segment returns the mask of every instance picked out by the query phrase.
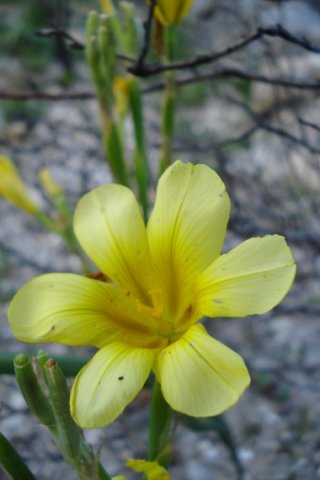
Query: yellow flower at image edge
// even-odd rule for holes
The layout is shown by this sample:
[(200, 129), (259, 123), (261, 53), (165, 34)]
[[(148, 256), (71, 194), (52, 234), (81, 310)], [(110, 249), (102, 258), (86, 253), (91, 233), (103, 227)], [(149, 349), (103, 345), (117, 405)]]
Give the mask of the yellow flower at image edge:
[[(170, 480), (170, 476), (167, 470), (155, 461), (148, 461), (141, 459), (128, 459), (125, 464), (132, 470), (138, 473), (144, 473), (147, 480)], [(116, 477), (112, 477), (112, 480), (125, 480), (125, 478), (122, 474)]]
[[(193, 0), (157, 0), (155, 10), (155, 14), (160, 22), (165, 25), (175, 25), (180, 23), (189, 12), (192, 6)], [(147, 1), (150, 3), (150, 0)]]
[(19, 208), (31, 214), (35, 214), (39, 211), (39, 207), (32, 199), (15, 166), (13, 162), (7, 157), (0, 155), (0, 197), (2, 197)]
[(145, 473), (147, 480), (170, 480), (170, 476), (166, 469), (155, 461), (149, 461), (137, 459), (128, 459), (126, 463), (129, 468), (138, 473)]
[(229, 215), (230, 203), (224, 185), (218, 175), (207, 166), (186, 164), (177, 161), (161, 176), (154, 207), (146, 228), (134, 195), (128, 188), (113, 184), (100, 186), (84, 196), (77, 205), (74, 218), (74, 229), (80, 243), (91, 259), (107, 278), (107, 282), (71, 274), (47, 274), (30, 281), (16, 294), (9, 308), (9, 320), (15, 336), (25, 342), (57, 342), (69, 345), (91, 345), (100, 349), (77, 376), (71, 391), (71, 412), (78, 424), (88, 428), (104, 426), (114, 420), (135, 397), (143, 386), (151, 371), (155, 373), (167, 402), (175, 410), (196, 417), (217, 415), (234, 405), (250, 382), (247, 368), (239, 355), (210, 336), (199, 322), (202, 317), (240, 317), (267, 312), (282, 300), (293, 282), (295, 266), (290, 250), (282, 236), (273, 235), (247, 240), (226, 254), (221, 255)]

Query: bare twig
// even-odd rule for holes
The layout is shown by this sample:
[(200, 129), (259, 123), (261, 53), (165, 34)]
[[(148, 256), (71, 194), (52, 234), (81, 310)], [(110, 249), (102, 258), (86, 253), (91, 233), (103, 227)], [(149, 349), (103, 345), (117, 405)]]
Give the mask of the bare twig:
[(42, 29), (35, 32), (35, 35), (39, 37), (45, 38), (60, 37), (67, 39), (70, 43), (70, 47), (73, 49), (78, 50), (84, 50), (84, 45), (79, 41), (73, 37), (70, 33), (63, 29), (59, 28), (54, 28), (56, 29)]
[(244, 79), (250, 81), (284, 87), (296, 89), (309, 90), (320, 90), (320, 81), (310, 82), (303, 79), (294, 78), (272, 77), (259, 74), (253, 72), (247, 71), (237, 68), (222, 67), (211, 72), (199, 75), (193, 77), (195, 82), (196, 78), (203, 80), (211, 80), (230, 77)]
[(313, 146), (308, 142), (305, 140), (301, 138), (299, 138), (292, 134), (290, 132), (280, 128), (270, 125), (261, 123), (257, 125), (258, 129), (266, 131), (277, 135), (288, 140), (297, 145), (302, 147), (310, 152), (310, 153), (315, 154), (320, 154), (320, 149)]
[[(150, 77), (168, 71), (177, 71), (194, 69), (212, 63), (229, 56), (238, 51), (240, 51), (252, 43), (264, 37), (277, 37), (302, 48), (313, 53), (320, 54), (320, 48), (314, 45), (303, 37), (297, 37), (279, 25), (275, 27), (259, 28), (254, 33), (243, 39), (219, 51), (197, 56), (190, 60), (170, 63), (166, 64), (146, 64), (145, 61), (149, 51), (153, 17), (157, 0), (151, 0), (147, 21), (144, 22), (144, 40), (139, 57), (135, 60), (129, 57), (122, 55), (118, 55), (118, 59), (133, 64), (127, 68), (129, 72), (139, 77), (144, 78)], [(67, 39), (71, 42), (71, 47), (78, 50), (83, 50), (84, 45), (63, 29), (47, 29), (38, 31), (37, 35), (48, 38), (59, 35)]]
[(303, 48), (304, 49), (313, 53), (320, 54), (320, 48), (316, 46), (311, 44), (311, 42), (304, 37), (297, 37), (287, 30), (283, 28), (279, 23), (276, 27), (262, 28), (258, 29), (263, 35), (273, 37), (278, 37), (283, 39), (290, 43), (292, 43)]
[(279, 25), (277, 27), (269, 28), (260, 28), (255, 32), (246, 38), (217, 52), (210, 53), (198, 56), (190, 60), (177, 62), (173, 62), (168, 64), (161, 64), (147, 65), (140, 62), (138, 66), (139, 58), (135, 66), (129, 67), (128, 71), (140, 77), (145, 78), (168, 71), (188, 70), (212, 63), (225, 57), (229, 56), (238, 51), (243, 49), (250, 44), (265, 36), (278, 37), (314, 53), (320, 54), (320, 48), (313, 45), (304, 38), (296, 37)]
[(311, 128), (317, 131), (320, 131), (320, 124), (316, 124), (312, 122), (306, 120), (302, 118), (298, 117), (297, 119), (300, 124)]
[(298, 373), (303, 374), (305, 378), (307, 372), (309, 376), (317, 372), (318, 364), (316, 367), (300, 366), (289, 367), (285, 365), (274, 368), (270, 367), (269, 368), (265, 368), (250, 366), (250, 369), (253, 373), (255, 377), (258, 373), (259, 374), (269, 375), (275, 378), (279, 385), (287, 384), (287, 385), (300, 391), (302, 390), (309, 391), (315, 394), (319, 394), (320, 388), (312, 382), (312, 378), (309, 382), (303, 381), (299, 381), (291, 376)]
[(37, 91), (31, 92), (22, 92), (4, 91), (0, 91), (0, 100), (17, 100), (26, 101), (30, 100), (51, 101), (57, 101), (80, 100), (86, 100), (95, 98), (95, 94), (92, 92), (74, 92), (53, 94), (46, 92)]
[[(219, 80), (223, 78), (238, 78), (247, 80), (253, 82), (263, 83), (278, 86), (294, 89), (303, 90), (316, 91), (320, 90), (320, 81), (309, 82), (302, 79), (290, 78), (271, 77), (257, 74), (253, 72), (247, 71), (234, 67), (221, 67), (205, 73), (192, 75), (182, 78), (176, 80), (176, 85), (180, 87), (203, 81), (212, 81)], [(15, 92), (8, 90), (0, 90), (0, 100), (44, 100), (53, 101), (76, 100), (86, 100), (95, 98), (94, 93), (90, 91), (61, 93), (55, 94), (41, 91), (27, 92)], [(160, 91), (165, 87), (164, 82), (157, 82), (144, 88), (142, 93), (146, 94)], [(315, 128), (320, 128), (308, 122), (308, 126)], [(298, 121), (307, 125), (306, 121), (300, 120)]]
[(249, 128), (238, 136), (236, 137), (229, 138), (217, 144), (219, 148), (227, 146), (231, 144), (240, 143), (249, 139), (255, 134), (259, 131), (265, 131), (272, 134), (276, 135), (293, 143), (303, 148), (309, 152), (313, 154), (320, 154), (320, 149), (315, 147), (305, 140), (297, 137), (286, 130), (274, 126), (269, 124), (261, 123), (257, 123), (257, 124)]
[[(210, 72), (192, 75), (182, 78), (176, 80), (176, 86), (181, 87), (203, 81), (213, 81), (225, 78), (238, 78), (247, 80), (253, 82), (262, 83), (294, 89), (303, 90), (316, 91), (320, 91), (320, 81), (309, 82), (302, 79), (289, 78), (271, 77), (257, 74), (253, 72), (247, 71), (233, 67), (217, 68)], [(52, 93), (38, 91), (34, 92), (15, 92), (8, 90), (0, 90), (0, 100), (44, 100), (53, 101), (76, 100), (86, 100), (95, 98), (94, 92), (89, 91), (64, 93), (50, 94)], [(164, 82), (157, 82), (144, 88), (142, 93), (147, 94), (163, 90), (165, 85)], [(316, 129), (316, 126), (309, 123), (307, 125)], [(306, 126), (306, 121), (303, 122)]]
[(193, 69), (200, 66), (211, 63), (234, 53), (235, 52), (244, 48), (251, 43), (262, 37), (262, 34), (259, 30), (252, 35), (220, 51), (198, 56), (190, 60), (178, 62), (174, 62), (167, 64), (163, 64), (145, 65), (137, 71), (134, 65), (127, 70), (136, 75), (145, 78), (168, 71), (173, 71)]
[(237, 136), (228, 138), (227, 139), (217, 143), (215, 147), (222, 148), (233, 144), (237, 144), (245, 142), (249, 140), (253, 135), (259, 131), (260, 127), (259, 125), (254, 125), (249, 128)]
[(145, 60), (149, 52), (151, 36), (152, 26), (154, 15), (154, 11), (156, 6), (157, 0), (151, 0), (147, 20), (143, 23), (144, 31), (144, 39), (140, 54), (134, 66), (128, 68), (128, 71), (137, 76), (142, 76), (138, 73), (145, 71)]
[[(219, 67), (221, 68), (216, 68), (212, 71), (204, 73), (198, 73), (182, 78), (176, 80), (176, 85), (180, 87), (203, 81), (210, 81), (219, 80), (223, 78), (238, 78), (258, 83), (262, 83), (294, 89), (315, 91), (320, 90), (320, 81), (310, 82), (302, 79), (288, 78), (274, 77), (266, 76), (234, 67)], [(164, 89), (164, 82), (158, 82), (144, 88), (144, 93), (151, 93)]]
[[(295, 144), (300, 146), (308, 151), (313, 154), (320, 154), (320, 149), (312, 145), (304, 138), (300, 138), (294, 135), (288, 131), (268, 123), (266, 120), (274, 111), (274, 108), (268, 109), (266, 112), (258, 113), (252, 110), (248, 104), (240, 100), (230, 96), (226, 95), (223, 97), (229, 102), (240, 107), (250, 116), (254, 123), (253, 127), (249, 128), (248, 131), (241, 134), (246, 138), (254, 134), (259, 130), (263, 130), (276, 135), (282, 138), (286, 139)], [(228, 139), (224, 143), (228, 144)]]
[(214, 150), (218, 148), (221, 149), (228, 147), (233, 144), (239, 144), (249, 140), (257, 133), (260, 131), (264, 131), (276, 135), (293, 143), (303, 148), (313, 154), (320, 154), (320, 149), (315, 147), (305, 140), (297, 137), (286, 130), (274, 126), (269, 124), (257, 121), (256, 123), (245, 130), (237, 136), (227, 138), (221, 141), (216, 141), (210, 144), (191, 144), (184, 142), (180, 149), (190, 152), (205, 152)]

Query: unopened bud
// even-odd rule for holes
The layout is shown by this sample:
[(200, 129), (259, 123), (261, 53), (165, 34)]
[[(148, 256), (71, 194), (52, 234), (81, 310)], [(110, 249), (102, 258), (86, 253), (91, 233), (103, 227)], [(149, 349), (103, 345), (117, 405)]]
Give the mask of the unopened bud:
[(0, 196), (17, 207), (31, 214), (36, 214), (40, 209), (38, 205), (33, 201), (25, 185), (12, 161), (8, 157), (0, 156)]

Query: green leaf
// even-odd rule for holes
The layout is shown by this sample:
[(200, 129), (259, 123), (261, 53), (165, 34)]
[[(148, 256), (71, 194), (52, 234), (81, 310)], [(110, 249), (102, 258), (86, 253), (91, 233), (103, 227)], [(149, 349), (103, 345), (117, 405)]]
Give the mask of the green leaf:
[(10, 476), (12, 480), (36, 480), (36, 478), (29, 469), (13, 446), (6, 438), (1, 432), (0, 435), (0, 464), (7, 473)]

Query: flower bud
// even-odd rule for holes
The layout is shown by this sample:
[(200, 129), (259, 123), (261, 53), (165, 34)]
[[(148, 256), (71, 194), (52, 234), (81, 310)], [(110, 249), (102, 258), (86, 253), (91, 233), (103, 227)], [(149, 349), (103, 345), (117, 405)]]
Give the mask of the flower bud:
[(54, 180), (48, 168), (42, 168), (39, 173), (39, 180), (41, 184), (41, 185), (48, 196), (48, 197), (52, 199), (56, 199), (58, 197), (62, 194), (63, 194), (63, 190), (61, 186)]
[(180, 23), (188, 13), (192, 6), (193, 0), (158, 0), (156, 6), (155, 10), (155, 14), (161, 23), (167, 25), (176, 25)]
[(111, 0), (100, 0), (100, 3), (101, 9), (104, 13), (108, 14), (112, 14), (114, 9), (113, 4)]
[(34, 369), (30, 358), (28, 355), (21, 353), (16, 356), (14, 360), (14, 366), (17, 382), (24, 398), (29, 408), (37, 418), (53, 432), (55, 432), (55, 420), (51, 404), (42, 387), (40, 375), (37, 375)]
[(16, 168), (13, 163), (8, 157), (0, 156), (0, 196), (17, 207), (31, 214), (35, 214), (39, 211), (39, 207), (32, 199)]
[(130, 81), (133, 81), (129, 77), (117, 76), (113, 82), (113, 92), (115, 100), (115, 104), (117, 112), (120, 117), (124, 116), (128, 112), (130, 97)]

